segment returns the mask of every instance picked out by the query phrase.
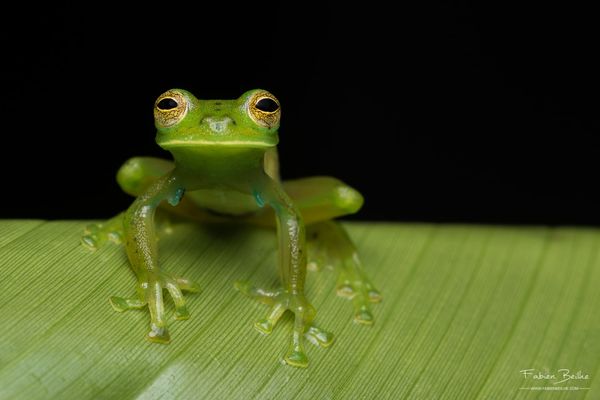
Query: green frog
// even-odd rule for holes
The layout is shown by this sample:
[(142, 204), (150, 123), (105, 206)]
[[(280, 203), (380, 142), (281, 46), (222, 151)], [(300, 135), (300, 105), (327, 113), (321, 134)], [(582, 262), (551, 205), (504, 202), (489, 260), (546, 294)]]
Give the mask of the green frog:
[(250, 90), (234, 100), (201, 100), (186, 90), (172, 89), (160, 95), (154, 105), (157, 144), (172, 154), (174, 161), (148, 157), (136, 157), (127, 161), (117, 173), (117, 180), (122, 189), (137, 198), (126, 211), (103, 223), (88, 226), (81, 242), (91, 249), (96, 249), (108, 241), (123, 242), (132, 268), (137, 277), (137, 296), (130, 298), (111, 296), (110, 301), (115, 310), (122, 311), (147, 307), (150, 313), (150, 330), (146, 337), (152, 342), (168, 343), (170, 339), (166, 321), (163, 295), (165, 288), (175, 304), (175, 319), (183, 320), (190, 317), (182, 291), (198, 292), (198, 285), (188, 279), (168, 273), (158, 263), (157, 228), (155, 218), (157, 209), (205, 223), (216, 223), (234, 220), (244, 223), (276, 227), (278, 242), (278, 264), (282, 286), (271, 290), (255, 287), (250, 282), (238, 281), (234, 285), (241, 293), (270, 307), (266, 316), (255, 323), (255, 328), (268, 335), (284, 313), (289, 310), (295, 316), (289, 347), (284, 359), (287, 364), (304, 368), (309, 364), (304, 348), (305, 339), (327, 348), (333, 341), (333, 334), (314, 325), (316, 311), (305, 295), (307, 260), (310, 265), (331, 263), (339, 266), (337, 293), (352, 300), (355, 322), (370, 325), (374, 320), (369, 304), (381, 301), (381, 296), (365, 275), (355, 248), (342, 226), (332, 219), (357, 212), (363, 204), (363, 198), (359, 192), (335, 178), (322, 176), (285, 181), (280, 180), (277, 148), (281, 111), (279, 99), (264, 89)]

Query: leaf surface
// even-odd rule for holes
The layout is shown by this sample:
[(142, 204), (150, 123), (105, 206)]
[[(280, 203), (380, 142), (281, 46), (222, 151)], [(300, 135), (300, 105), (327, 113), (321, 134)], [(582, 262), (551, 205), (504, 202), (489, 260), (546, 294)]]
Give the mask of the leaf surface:
[[(150, 319), (146, 310), (115, 313), (108, 303), (109, 295), (133, 296), (135, 280), (122, 247), (110, 244), (93, 253), (78, 244), (85, 221), (0, 221), (0, 312), (3, 337), (0, 343), (0, 399), (41, 399), (175, 399), (198, 398), (221, 399), (376, 399), (507, 399), (511, 398), (600, 399), (600, 392), (600, 232), (595, 229), (414, 224), (346, 223), (371, 279), (385, 297), (382, 303), (373, 307), (376, 323), (370, 328), (353, 323), (350, 302), (335, 296), (335, 273), (328, 269), (308, 274), (307, 295), (318, 310), (318, 324), (336, 334), (333, 347), (323, 350), (307, 344), (310, 368), (297, 369), (281, 364), (287, 345), (292, 319), (284, 317), (271, 336), (260, 335), (251, 325), (268, 310), (233, 290), (233, 281), (244, 278), (264, 287), (277, 286), (275, 234), (269, 230), (233, 227), (203, 227), (192, 224), (176, 224), (173, 234), (160, 239), (162, 268), (198, 281), (203, 292), (186, 296), (191, 320), (170, 323), (171, 345), (150, 344), (143, 339)], [(535, 373), (555, 374), (557, 379), (535, 379), (520, 372), (529, 369)], [(564, 368), (587, 377), (561, 383)], [(534, 387), (553, 387), (552, 393), (530, 389)]]

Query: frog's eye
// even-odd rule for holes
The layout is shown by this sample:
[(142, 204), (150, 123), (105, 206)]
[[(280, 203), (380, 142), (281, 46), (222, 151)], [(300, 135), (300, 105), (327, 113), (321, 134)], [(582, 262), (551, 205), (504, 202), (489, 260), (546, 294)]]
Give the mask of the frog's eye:
[(178, 104), (176, 100), (172, 98), (168, 97), (170, 98), (164, 98), (157, 103), (157, 108), (161, 111), (165, 111), (177, 108)]
[(154, 114), (156, 124), (161, 127), (169, 127), (175, 125), (185, 117), (188, 109), (188, 102), (185, 96), (180, 92), (176, 90), (169, 90), (158, 97), (155, 103)]
[(255, 105), (256, 109), (260, 110), (260, 111), (269, 113), (276, 112), (279, 108), (279, 106), (277, 102), (271, 98), (267, 97), (264, 97), (257, 101)]
[(248, 105), (248, 113), (252, 120), (259, 125), (268, 128), (276, 127), (279, 124), (281, 113), (279, 101), (270, 93), (266, 91), (257, 91), (249, 98)]

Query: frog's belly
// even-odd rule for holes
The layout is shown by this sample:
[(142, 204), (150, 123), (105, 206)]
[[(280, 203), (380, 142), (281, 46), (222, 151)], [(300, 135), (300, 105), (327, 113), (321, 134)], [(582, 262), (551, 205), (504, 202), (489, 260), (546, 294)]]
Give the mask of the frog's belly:
[(197, 190), (185, 193), (185, 197), (190, 199), (197, 205), (202, 208), (224, 214), (237, 215), (241, 215), (256, 212), (259, 208), (254, 198), (250, 195), (234, 191), (216, 190)]

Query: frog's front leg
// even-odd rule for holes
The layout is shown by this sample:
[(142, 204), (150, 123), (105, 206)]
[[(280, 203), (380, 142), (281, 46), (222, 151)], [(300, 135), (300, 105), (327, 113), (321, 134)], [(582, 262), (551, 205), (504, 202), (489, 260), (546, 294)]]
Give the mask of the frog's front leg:
[(169, 337), (165, 315), (163, 297), (163, 289), (167, 289), (175, 304), (175, 319), (187, 319), (189, 316), (181, 290), (194, 292), (198, 291), (198, 287), (191, 281), (161, 271), (158, 265), (158, 251), (154, 220), (156, 209), (164, 199), (174, 206), (181, 200), (184, 190), (171, 173), (152, 183), (143, 195), (138, 197), (123, 216), (124, 238), (127, 254), (133, 270), (137, 276), (138, 282), (137, 286), (138, 298), (111, 297), (110, 301), (115, 310), (122, 311), (148, 306), (151, 316), (151, 329), (146, 338), (152, 342), (169, 343)]
[[(381, 301), (382, 296), (373, 286), (365, 274), (356, 249), (342, 225), (330, 219), (358, 212), (363, 203), (363, 197), (359, 192), (337, 179), (330, 177), (320, 176), (299, 179), (282, 182), (285, 190), (301, 213), (307, 227), (308, 266), (316, 269), (325, 265), (329, 265), (335, 268), (339, 273), (337, 291), (338, 295), (350, 299), (354, 309), (354, 320), (359, 323), (368, 325), (373, 323), (373, 316), (370, 309), (372, 304)], [(248, 222), (265, 225), (269, 222), (267, 212), (261, 212), (248, 219)]]
[(280, 276), (282, 285), (280, 290), (268, 291), (254, 287), (247, 282), (236, 282), (236, 288), (246, 295), (261, 302), (271, 306), (271, 310), (265, 318), (256, 322), (255, 326), (261, 333), (270, 334), (274, 326), (287, 309), (296, 315), (289, 349), (284, 359), (287, 364), (298, 367), (305, 367), (309, 364), (304, 349), (304, 338), (323, 347), (329, 346), (333, 340), (333, 335), (312, 325), (316, 312), (314, 308), (305, 298), (304, 289), (306, 269), (305, 228), (299, 212), (285, 192), (279, 183), (271, 180), (262, 191), (255, 193), (259, 203), (263, 202), (270, 205), (274, 210), (276, 215), (279, 255)]
[(308, 252), (309, 266), (331, 265), (339, 272), (337, 290), (338, 295), (350, 299), (354, 309), (354, 320), (359, 323), (367, 325), (372, 324), (374, 319), (371, 310), (371, 304), (380, 302), (382, 298), (381, 294), (376, 290), (366, 275), (355, 247), (342, 225), (332, 219), (341, 216), (357, 212), (363, 204), (363, 197), (358, 191), (337, 179), (331, 177), (319, 176), (283, 182), (286, 191), (298, 206), (307, 224)]

